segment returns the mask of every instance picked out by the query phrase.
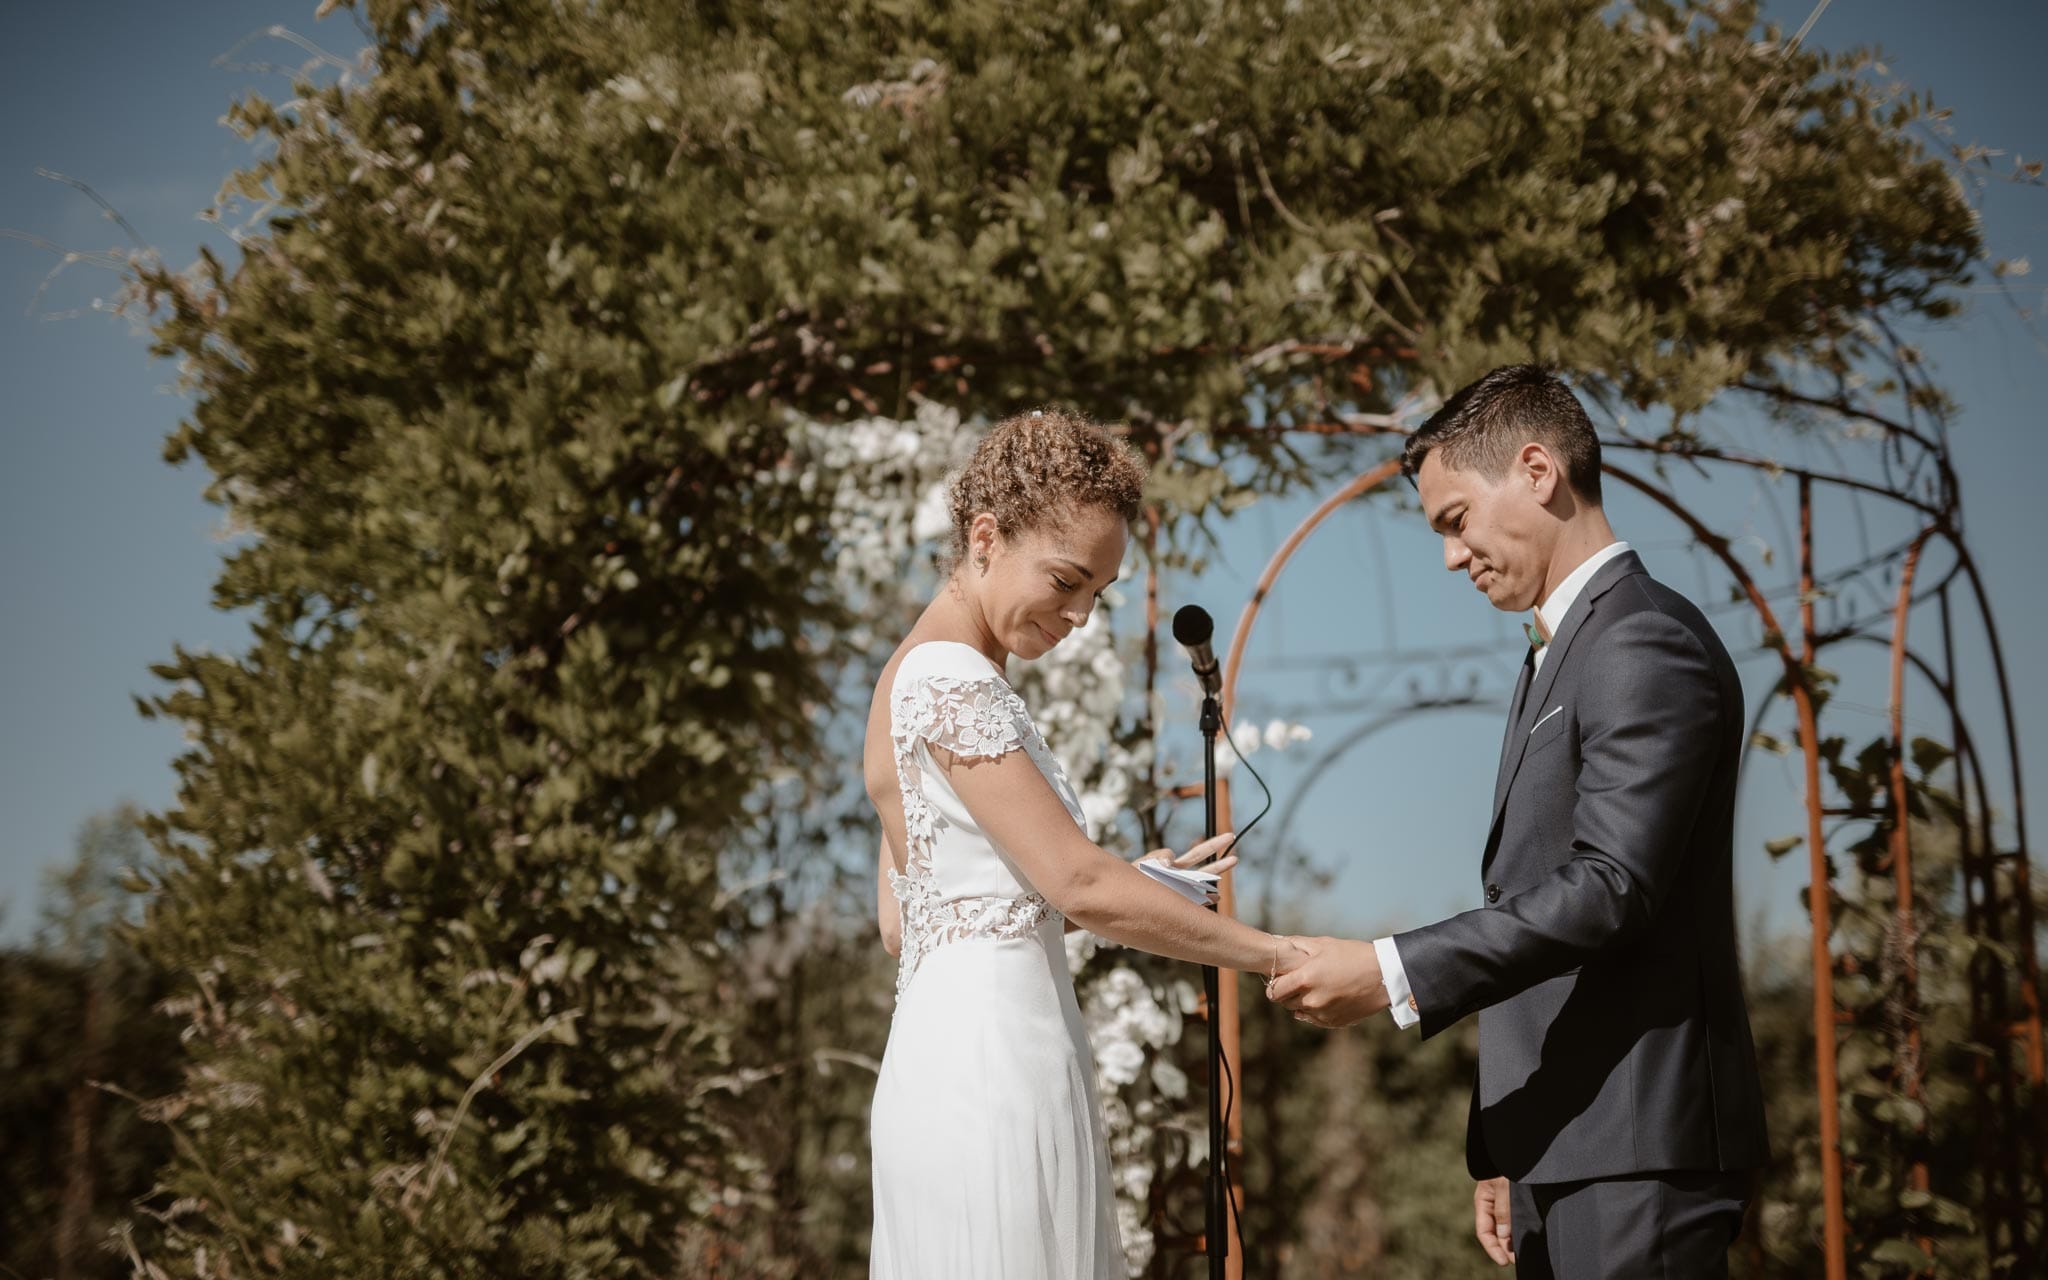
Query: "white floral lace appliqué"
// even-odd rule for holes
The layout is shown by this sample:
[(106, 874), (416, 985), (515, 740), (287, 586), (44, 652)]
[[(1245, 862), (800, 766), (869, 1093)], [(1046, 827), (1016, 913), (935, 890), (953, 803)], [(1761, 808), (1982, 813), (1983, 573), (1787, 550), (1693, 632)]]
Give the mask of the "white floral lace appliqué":
[(920, 739), (964, 757), (992, 759), (1021, 748), (1063, 781), (1064, 772), (1031, 725), (1028, 713), (1014, 690), (995, 678), (934, 677), (917, 678), (893, 699), (891, 735), (906, 823), (906, 872), (889, 871), (889, 883), (900, 908), (901, 944), (896, 992), (900, 1000), (922, 960), (938, 945), (973, 938), (1017, 939), (1030, 936), (1056, 912), (1039, 894), (942, 899), (932, 868), (932, 851), (941, 818), (926, 797), (915, 748)]

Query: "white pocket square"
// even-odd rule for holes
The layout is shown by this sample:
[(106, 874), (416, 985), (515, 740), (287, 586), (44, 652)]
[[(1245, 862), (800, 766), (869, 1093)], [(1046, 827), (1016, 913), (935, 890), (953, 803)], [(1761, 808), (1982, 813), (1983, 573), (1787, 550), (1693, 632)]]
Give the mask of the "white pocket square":
[(1551, 718), (1560, 713), (1565, 708), (1559, 705), (1539, 719), (1529, 732), (1531, 736), (1539, 728)]

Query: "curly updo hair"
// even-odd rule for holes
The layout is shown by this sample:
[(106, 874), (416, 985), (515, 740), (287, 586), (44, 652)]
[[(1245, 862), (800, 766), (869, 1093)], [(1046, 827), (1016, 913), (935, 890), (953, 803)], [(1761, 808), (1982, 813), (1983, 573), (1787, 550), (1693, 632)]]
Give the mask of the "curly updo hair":
[(978, 512), (991, 512), (1005, 540), (1059, 522), (1079, 509), (1094, 506), (1108, 510), (1127, 523), (1139, 516), (1147, 468), (1136, 453), (1097, 423), (1080, 414), (1050, 407), (1001, 420), (989, 431), (952, 483), (949, 502), (953, 529), (950, 565), (967, 557), (970, 526)]

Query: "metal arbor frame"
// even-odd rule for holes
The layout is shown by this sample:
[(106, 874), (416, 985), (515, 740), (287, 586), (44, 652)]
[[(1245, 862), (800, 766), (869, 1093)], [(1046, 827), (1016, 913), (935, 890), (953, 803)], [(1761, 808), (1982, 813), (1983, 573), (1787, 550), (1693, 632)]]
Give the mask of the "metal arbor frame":
[[(1816, 1083), (1823, 1177), (1824, 1253), (1828, 1280), (1846, 1276), (1846, 1238), (1836, 1048), (1845, 1015), (1835, 1005), (1830, 883), (1824, 818), (1891, 819), (1889, 860), (1898, 895), (1890, 966), (1901, 977), (1903, 1016), (1893, 1038), (1893, 1079), (1916, 1101), (1922, 1092), (1913, 893), (1904, 738), (1905, 671), (1909, 662), (1941, 697), (1953, 737), (1966, 930), (2014, 954), (2015, 985), (1989, 949), (1978, 949), (1969, 963), (1972, 1036), (1984, 1044), (2011, 1043), (2024, 1063), (2024, 1090), (2010, 1053), (2000, 1055), (2003, 1071), (1979, 1058), (1977, 1100), (1984, 1113), (1985, 1234), (1993, 1256), (2012, 1256), (2021, 1275), (2048, 1258), (2040, 1202), (2048, 1177), (2048, 1140), (2040, 1110), (2045, 1060), (2019, 739), (2002, 645), (1980, 573), (1960, 532), (1960, 505), (1945, 438), (1849, 405), (1753, 385), (1776, 400), (1835, 412), (1883, 436), (1889, 462), (1913, 453), (1902, 480), (1875, 481), (1792, 466), (1702, 444), (1690, 437), (1649, 440), (1623, 434), (1603, 438), (1603, 448), (1795, 478), (1799, 497), (1797, 632), (1788, 631), (1726, 537), (1709, 528), (1669, 489), (1610, 461), (1602, 471), (1661, 506), (1726, 570), (1762, 625), (1764, 647), (1778, 654), (1795, 711), (1804, 769)], [(1846, 639), (1882, 643), (1889, 649), (1890, 814), (1829, 805), (1823, 790), (1816, 659), (1824, 647)], [(1913, 514), (1919, 528), (1909, 542), (1850, 569), (1850, 574), (1897, 572), (1896, 596), (1883, 612), (1820, 630), (1814, 605), (1821, 594), (1812, 559), (1815, 486), (1880, 497)], [(1963, 716), (1951, 594), (1961, 580), (1987, 637), (2001, 713), (2014, 839), (2011, 848), (1999, 848), (1984, 758)], [(1367, 469), (1326, 498), (1285, 540), (1262, 571), (1234, 631), (1223, 666), (1225, 721), (1233, 714), (1244, 657), (1263, 605), (1301, 545), (1335, 513), (1399, 475), (1398, 457)], [(1239, 986), (1225, 982), (1214, 1010), (1232, 1077), (1241, 1081)], [(1912, 604), (1931, 599), (1939, 606), (1939, 665), (1907, 642)], [(1360, 417), (1291, 428), (1317, 434), (1400, 435), (1404, 430), (1390, 419)], [(1914, 594), (1923, 552), (1937, 538), (1948, 546), (1956, 562), (1934, 585)], [(1231, 1106), (1226, 1145), (1233, 1158), (1230, 1192), (1241, 1201), (1242, 1112)], [(1157, 554), (1147, 576), (1147, 646), (1159, 626)], [(1243, 1252), (1233, 1219), (1227, 1275), (1243, 1275)], [(1218, 822), (1231, 826), (1229, 779), (1218, 782)], [(1918, 1159), (1905, 1171), (1910, 1187), (1928, 1190), (1928, 1168)], [(1225, 877), (1218, 909), (1236, 914), (1234, 877)], [(1147, 548), (1155, 552), (1160, 518), (1148, 511)], [(1147, 692), (1157, 675), (1157, 647), (1147, 647)], [(1177, 798), (1201, 794), (1198, 784), (1166, 791)]]

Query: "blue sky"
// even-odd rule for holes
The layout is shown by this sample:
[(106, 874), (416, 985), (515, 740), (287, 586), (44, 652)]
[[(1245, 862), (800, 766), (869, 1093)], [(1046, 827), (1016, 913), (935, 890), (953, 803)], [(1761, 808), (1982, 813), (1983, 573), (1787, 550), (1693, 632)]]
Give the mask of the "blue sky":
[[(173, 799), (180, 727), (139, 718), (133, 698), (156, 690), (147, 665), (168, 658), (173, 644), (230, 651), (242, 644), (244, 624), (209, 604), (221, 546), (199, 466), (166, 467), (160, 446), (183, 412), (170, 365), (152, 360), (127, 322), (86, 310), (118, 282), (84, 264), (68, 268), (36, 299), (56, 258), (21, 240), (0, 240), (0, 430), (9, 463), (0, 472), (0, 571), (8, 607), (0, 617), (0, 805), (10, 820), (0, 841), (0, 937), (19, 938), (33, 922), (41, 867), (68, 857), (83, 819), (124, 799), (157, 808)], [(1480, 649), (1446, 669), (1453, 680), (1499, 696), (1521, 657), (1514, 625), (1441, 570), (1437, 546), (1416, 516), (1378, 502), (1350, 508), (1305, 551), (1268, 610), (1242, 690), (1241, 720), (1301, 712), (1318, 737), (1284, 756), (1256, 755), (1294, 816), (1291, 836), (1336, 877), (1332, 890), (1298, 907), (1312, 924), (1359, 931), (1416, 923), (1471, 904), (1499, 728), (1497, 705), (1399, 720), (1331, 761), (1320, 784), (1303, 793), (1302, 775), (1366, 717), (1333, 710), (1355, 692), (1302, 671), (1303, 664), (1387, 646)], [(189, 262), (202, 242), (229, 253), (227, 239), (194, 217), (248, 149), (217, 121), (235, 94), (281, 91), (278, 76), (216, 59), (277, 22), (335, 50), (359, 43), (346, 17), (314, 23), (312, 2), (145, 5), (76, 0), (61, 6), (11, 5), (0, 78), (8, 129), (0, 135), (0, 225), (78, 250), (107, 250), (123, 237), (81, 193), (36, 175), (39, 166), (89, 182), (174, 264)], [(2048, 798), (2048, 739), (2028, 742), (2028, 728), (2048, 724), (2048, 676), (2032, 658), (2047, 619), (2038, 589), (2047, 451), (2038, 408), (2048, 397), (2048, 356), (2003, 296), (1975, 293), (1963, 319), (1920, 337), (1964, 409), (1954, 428), (1970, 533), (2005, 631), (2034, 795)], [(1892, 73), (1954, 109), (1958, 135), (2011, 151), (2048, 155), (2048, 96), (2036, 60), (2048, 41), (2048, 5), (1836, 2), (1815, 23), (1811, 44), (1883, 46)], [(1745, 915), (1776, 931), (1795, 928), (1804, 861), (1771, 866), (1761, 840), (1798, 829), (1796, 760), (1756, 757), (1745, 793), (1738, 877)], [(1175, 591), (1210, 608), (1227, 636), (1258, 567), (1314, 499), (1255, 506), (1228, 531), (1216, 571)], [(2032, 259), (2044, 272), (2018, 281), (2013, 296), (2039, 313), (2048, 276), (2048, 190), (1992, 189), (1984, 206), (1994, 254)], [(1721, 598), (1723, 580), (1700, 572), (1676, 528), (1642, 504), (1616, 500), (1614, 520), (1661, 576), (1704, 600)], [(1716, 522), (1789, 551), (1768, 496), (1737, 477), (1692, 492)], [(1837, 731), (1865, 737), (1882, 725), (1882, 655), (1846, 666)], [(1716, 615), (1757, 696), (1775, 676), (1746, 615)], [(298, 65), (306, 53), (274, 39), (256, 39), (235, 60)], [(1850, 556), (1850, 511), (1821, 527)], [(1804, 2), (1775, 9), (1789, 30), (1812, 10)], [(1993, 726), (1994, 705), (1972, 701), (1980, 734)], [(1731, 432), (1756, 428), (1732, 407), (1725, 416)], [(1447, 668), (1425, 665), (1424, 690)]]

